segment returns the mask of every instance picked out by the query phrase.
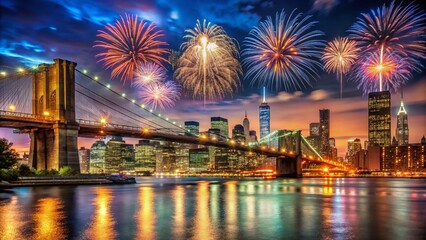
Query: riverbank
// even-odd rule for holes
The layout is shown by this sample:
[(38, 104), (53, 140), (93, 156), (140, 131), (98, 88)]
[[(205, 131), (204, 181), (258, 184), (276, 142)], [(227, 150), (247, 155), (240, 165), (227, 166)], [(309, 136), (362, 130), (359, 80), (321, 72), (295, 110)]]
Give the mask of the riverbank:
[(110, 184), (114, 184), (108, 180), (103, 177), (47, 177), (25, 177), (15, 181), (10, 182), (2, 181), (0, 183), (0, 188), (20, 187), (37, 186), (45, 186), (66, 185), (91, 185)]

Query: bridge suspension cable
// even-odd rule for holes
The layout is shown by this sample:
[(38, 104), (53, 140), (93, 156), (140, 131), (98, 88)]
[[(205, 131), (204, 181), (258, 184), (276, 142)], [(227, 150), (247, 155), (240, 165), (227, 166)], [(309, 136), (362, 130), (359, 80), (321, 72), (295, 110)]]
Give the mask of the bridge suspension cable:
[[(147, 117), (130, 110), (129, 108), (126, 108), (109, 99), (101, 94), (97, 93), (93, 90), (76, 81), (76, 86), (82, 87), (86, 91), (88, 91), (100, 98), (104, 100), (110, 104), (122, 110), (130, 113), (142, 119), (146, 122), (132, 118), (131, 119), (158, 129), (163, 128), (171, 130), (175, 128), (174, 132), (177, 133), (186, 132), (186, 130), (168, 119), (163, 117), (159, 113), (158, 115), (147, 109), (142, 105), (138, 105), (135, 101), (130, 99), (126, 96), (124, 96), (112, 89), (111, 89), (109, 85), (106, 85), (101, 82), (96, 80), (82, 72), (76, 69), (76, 71), (85, 77), (91, 80), (91, 82), (95, 83), (103, 87), (102, 89), (108, 89), (113, 95), (118, 96), (120, 100), (124, 100), (133, 105), (137, 107), (138, 110), (142, 110), (155, 118), (152, 120)], [(117, 110), (99, 100), (97, 102), (117, 112)], [(167, 125), (158, 124), (159, 120)], [(173, 125), (173, 128), (168, 127)], [(122, 114), (124, 112), (119, 112)], [(175, 130), (180, 130), (179, 132)]]

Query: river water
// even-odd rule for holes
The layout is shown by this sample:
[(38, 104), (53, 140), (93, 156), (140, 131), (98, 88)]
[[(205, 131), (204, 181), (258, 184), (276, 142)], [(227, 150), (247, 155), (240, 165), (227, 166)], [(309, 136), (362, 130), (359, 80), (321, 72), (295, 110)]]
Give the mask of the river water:
[(137, 178), (138, 185), (30, 187), (15, 188), (5, 192), (0, 190), (0, 239), (203, 239), (409, 239), (426, 239), (426, 179), (344, 178), (315, 178), (266, 180), (256, 179), (182, 178), (150, 178)]

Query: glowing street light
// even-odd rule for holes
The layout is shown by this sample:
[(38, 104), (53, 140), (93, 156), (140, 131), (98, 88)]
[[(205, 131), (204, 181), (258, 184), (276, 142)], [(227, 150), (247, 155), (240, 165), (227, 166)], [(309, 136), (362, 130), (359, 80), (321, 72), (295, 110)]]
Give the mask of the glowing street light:
[(20, 67), (16, 70), (20, 73), (24, 72), (24, 69)]
[(6, 76), (8, 74), (4, 71), (1, 71), (0, 74), (2, 76)]
[(106, 125), (107, 123), (107, 119), (103, 117), (100, 118), (100, 122), (102, 125)]
[(12, 104), (8, 107), (9, 110), (13, 112), (14, 111), (16, 110), (16, 106)]
[(145, 134), (149, 132), (149, 129), (147, 128), (143, 128), (143, 133), (145, 133)]
[(45, 116), (49, 116), (51, 114), (47, 111), (44, 111), (43, 114)]

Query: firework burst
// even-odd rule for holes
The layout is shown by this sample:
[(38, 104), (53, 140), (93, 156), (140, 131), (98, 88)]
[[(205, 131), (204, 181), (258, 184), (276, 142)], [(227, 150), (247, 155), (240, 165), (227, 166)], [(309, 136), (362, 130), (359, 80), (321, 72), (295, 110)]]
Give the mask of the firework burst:
[(186, 30), (186, 35), (183, 37), (188, 40), (182, 44), (181, 48), (183, 52), (177, 63), (177, 68), (175, 72), (175, 77), (182, 85), (185, 91), (190, 93), (195, 98), (203, 98), (205, 103), (206, 99), (213, 100), (220, 100), (228, 95), (232, 95), (233, 91), (240, 85), (239, 77), (242, 73), (241, 67), (238, 60), (239, 54), (235, 43), (220, 26), (208, 23), (204, 20), (202, 24), (198, 19), (195, 28)]
[(412, 71), (410, 71), (410, 59), (406, 57), (402, 57), (395, 54), (387, 53), (382, 54), (375, 52), (371, 52), (368, 54), (364, 55), (354, 67), (355, 80), (358, 85), (358, 88), (363, 90), (365, 95), (366, 94), (372, 91), (376, 91), (380, 86), (377, 85), (381, 84), (376, 80), (379, 78), (383, 78), (383, 86), (387, 89), (396, 91), (407, 82), (412, 75)]
[(112, 68), (111, 78), (120, 77), (122, 82), (132, 81), (134, 76), (134, 72), (138, 65), (142, 63), (151, 62), (162, 66), (163, 62), (168, 62), (164, 56), (168, 51), (166, 43), (159, 39), (164, 36), (161, 30), (158, 30), (155, 24), (145, 22), (136, 16), (126, 14), (124, 19), (121, 15), (119, 20), (117, 19), (114, 25), (108, 24), (105, 31), (100, 30), (97, 36), (101, 39), (96, 41), (94, 47), (102, 48), (103, 52), (96, 55), (103, 64), (106, 69)]
[(140, 96), (141, 100), (149, 105), (153, 109), (161, 108), (163, 110), (167, 108), (173, 107), (180, 96), (179, 91), (179, 87), (172, 81), (165, 82), (154, 82), (150, 84), (140, 86)]
[(135, 73), (135, 80), (133, 83), (137, 88), (141, 85), (150, 84), (152, 83), (164, 81), (166, 77), (166, 73), (164, 68), (154, 63), (148, 62), (150, 63), (143, 63), (138, 66)]
[(288, 17), (283, 9), (280, 13), (276, 12), (275, 23), (270, 16), (264, 21), (250, 31), (249, 36), (244, 40), (243, 63), (247, 68), (246, 79), (251, 79), (251, 84), (257, 83), (278, 90), (282, 89), (289, 90), (293, 88), (300, 89), (310, 85), (310, 78), (317, 76), (316, 68), (322, 68), (320, 60), (324, 42), (317, 39), (324, 34), (317, 30), (311, 30), (316, 23), (309, 21), (310, 16), (302, 17), (301, 13), (296, 14), (294, 10)]
[[(384, 4), (380, 9), (372, 10), (370, 14), (363, 14), (353, 26), (349, 29), (350, 38), (356, 41), (362, 51), (361, 55), (366, 55), (356, 62), (357, 65), (363, 65), (363, 60), (373, 58), (378, 58), (380, 64), (385, 65), (385, 58), (400, 58), (395, 60), (397, 62), (402, 62), (407, 71), (420, 71), (421, 67), (419, 59), (424, 59), (426, 50), (425, 39), (426, 23), (426, 14), (421, 8), (414, 4), (409, 4), (403, 7), (402, 3), (397, 5), (393, 1), (388, 7)], [(387, 79), (383, 79), (384, 77), (382, 73), (377, 76), (379, 80), (379, 91), (382, 91), (382, 82), (398, 81), (388, 85), (396, 86), (405, 81), (398, 72), (401, 71), (395, 71), (395, 76), (391, 75), (387, 75)], [(375, 52), (373, 57), (369, 56), (371, 52)], [(362, 84), (358, 86), (369, 86), (369, 84)], [(357, 67), (359, 71), (363, 67)], [(360, 81), (364, 78), (354, 80)]]
[(342, 85), (343, 75), (349, 72), (352, 66), (355, 62), (357, 58), (358, 49), (355, 41), (350, 40), (347, 38), (341, 38), (339, 37), (328, 43), (324, 51), (322, 59), (324, 63), (324, 67), (327, 72), (331, 72), (336, 73), (340, 81), (340, 96), (342, 99)]

